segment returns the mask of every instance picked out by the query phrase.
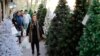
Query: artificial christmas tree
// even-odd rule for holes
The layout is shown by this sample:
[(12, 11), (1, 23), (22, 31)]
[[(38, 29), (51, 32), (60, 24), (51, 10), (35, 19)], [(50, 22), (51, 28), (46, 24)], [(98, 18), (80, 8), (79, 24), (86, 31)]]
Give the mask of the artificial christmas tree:
[(29, 13), (32, 18), (33, 13), (32, 9), (30, 9), (29, 12)]
[(76, 4), (75, 8), (74, 13), (75, 16), (74, 16), (78, 22), (82, 22), (85, 15), (86, 15), (88, 7), (88, 3), (87, 0), (76, 0)]
[(47, 46), (47, 52), (48, 56), (71, 56), (74, 54), (70, 51), (74, 51), (70, 49), (72, 48), (71, 47), (72, 37), (71, 38), (72, 31), (72, 27), (71, 29), (72, 25), (71, 26), (70, 12), (69, 14), (70, 10), (69, 8), (66, 4), (66, 0), (59, 0), (59, 3), (55, 11), (56, 16), (55, 16), (51, 22), (51, 25), (48, 31), (47, 38), (47, 42), (46, 40)]
[(10, 20), (11, 19), (7, 19), (5, 20), (3, 21), (5, 22), (0, 23), (0, 30), (1, 28), (0, 33), (0, 56), (22, 56), (21, 49), (18, 44), (17, 41), (17, 36), (16, 38), (13, 34), (12, 36), (11, 28), (13, 24), (12, 23)]
[(39, 9), (38, 7), (37, 17), (39, 22), (43, 27), (44, 25), (45, 18), (47, 11), (47, 9), (42, 5), (44, 4), (40, 4)]
[(74, 14), (72, 14), (71, 19), (71, 23), (69, 23), (73, 26), (71, 26), (72, 30), (71, 28), (72, 32), (71, 39), (72, 37), (71, 42), (71, 47), (70, 45), (72, 52), (72, 56), (79, 56), (78, 43), (80, 39), (81, 35), (82, 37), (83, 31), (83, 27), (84, 27), (82, 23), (83, 19), (85, 16), (87, 12), (87, 4), (86, 0), (76, 0), (76, 6), (75, 7)]
[(89, 14), (90, 15), (89, 20), (87, 22), (86, 28), (84, 29), (84, 33), (82, 37), (81, 39), (80, 37), (80, 43), (79, 41), (80, 49), (80, 55), (78, 56), (100, 56), (100, 0), (92, 0), (92, 3), (90, 7), (88, 15)]
[(71, 37), (71, 42), (69, 46), (70, 46), (71, 54), (70, 56), (79, 56), (78, 43), (80, 39), (80, 37), (81, 37), (83, 33), (83, 29), (84, 25), (80, 22), (77, 21), (74, 14), (73, 16), (72, 14), (70, 24), (71, 25), (71, 29), (69, 30), (71, 30), (71, 34), (70, 39)]

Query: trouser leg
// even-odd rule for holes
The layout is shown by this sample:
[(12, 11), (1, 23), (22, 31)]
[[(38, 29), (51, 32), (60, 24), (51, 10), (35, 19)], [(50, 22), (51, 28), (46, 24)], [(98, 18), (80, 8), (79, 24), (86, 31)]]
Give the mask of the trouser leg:
[(36, 46), (37, 52), (38, 54), (40, 50), (39, 49), (39, 42), (36, 42)]
[(21, 38), (23, 35), (23, 29), (21, 29)]
[(26, 30), (28, 28), (28, 24), (26, 24)]
[(28, 24), (26, 22), (24, 25), (24, 29), (27, 29), (28, 28)]
[(31, 43), (32, 53), (33, 55), (34, 53), (34, 43)]
[(18, 36), (19, 41), (19, 45), (21, 42), (21, 36)]

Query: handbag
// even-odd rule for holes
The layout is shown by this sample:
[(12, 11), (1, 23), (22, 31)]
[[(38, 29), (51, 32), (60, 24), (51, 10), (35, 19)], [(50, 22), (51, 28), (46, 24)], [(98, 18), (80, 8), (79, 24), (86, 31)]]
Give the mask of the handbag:
[(25, 37), (22, 42), (21, 44), (22, 48), (29, 49), (31, 48), (31, 45), (28, 41), (28, 37)]

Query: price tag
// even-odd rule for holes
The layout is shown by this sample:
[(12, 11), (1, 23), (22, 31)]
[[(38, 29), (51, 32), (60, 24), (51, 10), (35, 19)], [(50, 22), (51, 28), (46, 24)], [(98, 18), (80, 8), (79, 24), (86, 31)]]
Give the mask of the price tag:
[(82, 23), (83, 25), (87, 25), (86, 24), (89, 18), (89, 15), (86, 15), (83, 20)]

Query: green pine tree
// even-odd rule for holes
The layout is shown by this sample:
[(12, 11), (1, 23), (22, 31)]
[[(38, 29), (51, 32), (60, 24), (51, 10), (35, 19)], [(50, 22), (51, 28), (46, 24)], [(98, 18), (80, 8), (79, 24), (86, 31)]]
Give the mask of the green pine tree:
[(75, 17), (78, 22), (82, 22), (83, 19), (87, 12), (88, 6), (87, 0), (76, 0), (76, 4), (74, 12)]
[(29, 13), (32, 18), (33, 13), (32, 9), (30, 9), (29, 12)]
[(75, 15), (72, 15), (70, 19), (71, 19), (70, 24), (71, 26), (69, 30), (71, 31), (71, 37), (70, 35), (71, 40), (70, 38), (71, 42), (69, 46), (70, 46), (70, 47), (71, 53), (70, 51), (71, 55), (69, 56), (79, 56), (79, 53), (78, 44), (80, 40), (80, 36), (81, 37), (83, 33), (83, 29), (84, 25), (80, 22), (77, 21), (75, 17)]
[(84, 33), (82, 37), (81, 39), (80, 37), (80, 43), (79, 41), (80, 49), (80, 55), (78, 56), (100, 56), (100, 0), (92, 0), (92, 5), (90, 6), (89, 13), (90, 17), (88, 21), (85, 29), (84, 28)]
[(44, 25), (45, 18), (47, 11), (47, 9), (42, 5), (44, 4), (40, 4), (39, 9), (38, 7), (37, 17), (39, 21), (39, 22), (43, 27)]
[(71, 19), (71, 23), (69, 24), (73, 25), (70, 27), (72, 28), (71, 31), (72, 29), (71, 33), (72, 31), (71, 36), (71, 47), (70, 45), (71, 48), (69, 49), (73, 50), (70, 52), (72, 52), (72, 56), (79, 56), (79, 53), (78, 44), (80, 40), (81, 35), (82, 37), (83, 31), (83, 27), (84, 27), (82, 23), (81, 23), (83, 19), (87, 12), (87, 7), (89, 7), (85, 4), (87, 4), (86, 0), (76, 0), (76, 6), (74, 12), (74, 14), (72, 14)]
[(72, 33), (70, 29), (71, 29), (70, 20), (71, 22), (70, 17), (70, 12), (69, 14), (70, 10), (69, 8), (66, 4), (66, 0), (59, 0), (59, 3), (55, 11), (56, 16), (54, 17), (51, 23), (51, 25), (48, 32), (47, 37), (47, 42), (46, 40), (47, 44), (47, 52), (48, 56), (71, 56), (71, 51), (72, 51), (70, 47), (71, 45), (71, 35)]

